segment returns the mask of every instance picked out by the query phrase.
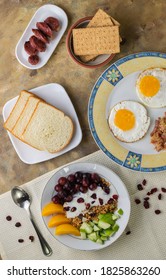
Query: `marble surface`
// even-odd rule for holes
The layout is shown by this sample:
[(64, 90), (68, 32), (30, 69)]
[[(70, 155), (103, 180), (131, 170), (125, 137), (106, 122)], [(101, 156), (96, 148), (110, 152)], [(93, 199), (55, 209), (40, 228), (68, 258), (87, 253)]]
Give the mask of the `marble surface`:
[[(77, 20), (82, 17), (93, 15), (98, 8), (102, 8), (115, 18), (121, 23), (121, 36), (126, 38), (126, 42), (121, 48), (121, 53), (115, 56), (114, 61), (128, 54), (143, 51), (158, 51), (165, 52), (166, 40), (166, 19), (165, 15), (166, 5), (166, 0), (111, 0), (76, 0), (69, 0), (65, 1), (59, 0), (54, 1), (30, 0), (7, 0), (0, 0), (0, 37), (1, 41), (0, 48), (0, 194), (9, 190), (15, 185), (19, 185), (29, 181), (55, 168), (93, 152), (98, 150), (89, 130), (87, 114), (87, 109), (88, 101), (92, 87), (98, 77), (104, 70), (107, 66), (97, 69), (89, 69), (83, 68), (74, 63), (68, 55), (65, 43), (67, 31), (47, 64), (42, 68), (38, 70), (29, 70), (20, 65), (16, 59), (15, 54), (15, 47), (26, 26), (37, 9), (41, 6), (47, 3), (55, 4), (64, 9), (68, 16), (69, 22), (68, 28)], [(80, 121), (83, 133), (83, 139), (80, 145), (73, 150), (59, 157), (52, 160), (34, 165), (28, 165), (22, 162), (18, 157), (8, 137), (7, 132), (3, 129), (2, 109), (5, 103), (10, 99), (14, 97), (23, 89), (28, 89), (54, 82), (58, 83), (64, 86), (70, 97), (74, 105)]]

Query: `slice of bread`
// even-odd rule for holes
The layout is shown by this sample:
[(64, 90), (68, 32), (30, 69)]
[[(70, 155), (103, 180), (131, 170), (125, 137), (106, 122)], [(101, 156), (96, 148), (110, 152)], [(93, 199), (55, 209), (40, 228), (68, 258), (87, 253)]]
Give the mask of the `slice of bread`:
[(22, 135), (24, 141), (33, 147), (39, 150), (44, 150), (53, 153), (57, 152), (61, 150), (66, 146), (67, 146), (70, 141), (72, 137), (74, 128), (72, 120), (67, 116), (65, 116), (63, 112), (54, 107), (53, 106), (43, 102), (39, 102), (36, 107), (31, 117), (29, 122)]
[(12, 130), (12, 134), (21, 140), (23, 140), (22, 138), (22, 134), (24, 131), (35, 109), (37, 105), (40, 101), (40, 99), (34, 96), (30, 96), (21, 114), (16, 122), (16, 123)]
[(33, 96), (33, 94), (29, 92), (23, 90), (23, 92), (22, 90), (17, 101), (8, 118), (4, 124), (4, 128), (11, 132), (12, 132), (12, 130), (21, 114), (27, 102), (29, 97), (32, 96)]

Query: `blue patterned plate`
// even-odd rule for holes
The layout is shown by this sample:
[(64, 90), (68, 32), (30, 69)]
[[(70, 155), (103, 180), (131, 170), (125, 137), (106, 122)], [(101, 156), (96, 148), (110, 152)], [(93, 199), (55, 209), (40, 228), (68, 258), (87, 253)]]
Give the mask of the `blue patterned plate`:
[(135, 171), (148, 172), (157, 172), (166, 170), (166, 153), (162, 151), (158, 153), (154, 148), (154, 147), (150, 142), (150, 134), (154, 127), (156, 118), (164, 116), (165, 108), (147, 108), (148, 116), (150, 116), (151, 122), (148, 132), (141, 140), (133, 143), (124, 143), (114, 138), (108, 126), (107, 121), (110, 108), (120, 101), (129, 100), (140, 102), (137, 96), (135, 86), (136, 80), (140, 72), (151, 67), (166, 67), (166, 54), (155, 52), (143, 52), (141, 53), (133, 54), (120, 59), (110, 66), (103, 72), (95, 84), (92, 90), (89, 102), (88, 111), (89, 123), (92, 134), (98, 146), (107, 156), (120, 165)]

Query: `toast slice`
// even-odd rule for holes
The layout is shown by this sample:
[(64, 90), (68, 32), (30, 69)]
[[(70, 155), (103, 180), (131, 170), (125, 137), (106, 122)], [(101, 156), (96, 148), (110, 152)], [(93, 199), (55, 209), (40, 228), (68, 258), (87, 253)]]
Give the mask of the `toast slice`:
[(39, 150), (44, 150), (53, 153), (57, 152), (61, 150), (66, 146), (67, 146), (70, 141), (72, 137), (74, 128), (72, 120), (67, 116), (65, 116), (63, 112), (54, 107), (53, 106), (43, 102), (39, 102), (36, 107), (22, 135), (23, 140), (30, 145), (35, 148)]
[(40, 99), (34, 96), (30, 96), (20, 116), (16, 122), (15, 126), (13, 127), (12, 132), (13, 135), (21, 140), (23, 140), (22, 137), (22, 135), (33, 113), (37, 105), (40, 101)]
[(33, 96), (33, 94), (29, 92), (23, 90), (20, 94), (18, 99), (10, 114), (8, 118), (4, 124), (4, 128), (11, 132), (17, 121), (25, 106), (27, 102), (29, 97), (32, 96)]

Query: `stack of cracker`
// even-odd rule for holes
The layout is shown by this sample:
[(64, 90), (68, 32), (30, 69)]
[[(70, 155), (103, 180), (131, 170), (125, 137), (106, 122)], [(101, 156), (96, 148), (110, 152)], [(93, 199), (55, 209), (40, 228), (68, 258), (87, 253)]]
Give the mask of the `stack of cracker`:
[(87, 62), (95, 59), (98, 55), (103, 54), (112, 54), (120, 52), (120, 43), (121, 39), (119, 35), (119, 28), (120, 24), (113, 18), (106, 13), (101, 9), (99, 9), (87, 26), (86, 28), (81, 28), (73, 29), (73, 43), (74, 51), (75, 55), (78, 55), (83, 62)]

